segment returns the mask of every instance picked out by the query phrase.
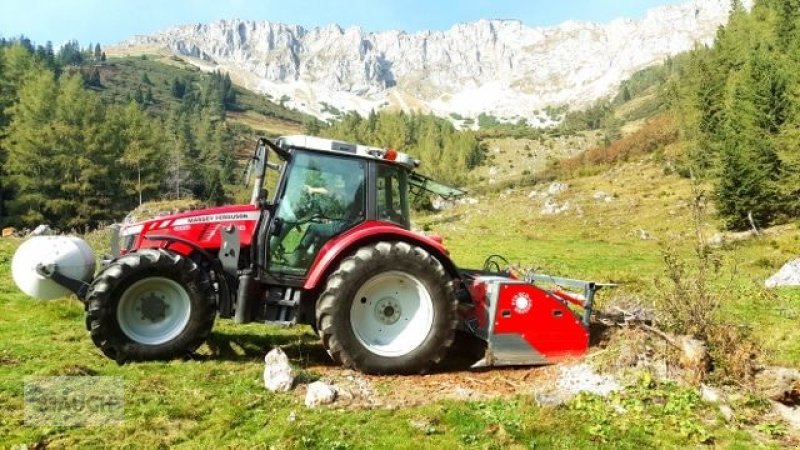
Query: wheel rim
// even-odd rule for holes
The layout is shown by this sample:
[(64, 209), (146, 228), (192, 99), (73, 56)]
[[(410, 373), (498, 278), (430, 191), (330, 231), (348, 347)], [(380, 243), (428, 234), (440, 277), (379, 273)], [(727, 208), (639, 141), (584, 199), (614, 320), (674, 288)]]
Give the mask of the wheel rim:
[(408, 273), (397, 271), (389, 271), (370, 278), (357, 292), (353, 300), (350, 315), (351, 327), (357, 340), (371, 352), (381, 356), (396, 357), (405, 355), (416, 349), (426, 340), (433, 326), (433, 303), (430, 294), (421, 281)]
[(160, 277), (149, 277), (136, 282), (126, 289), (120, 299), (117, 310), (117, 320), (121, 330), (129, 338), (139, 343), (149, 345), (159, 345), (176, 338), (184, 329), (188, 323), (191, 311), (191, 305), (188, 293), (180, 284), (171, 279)]

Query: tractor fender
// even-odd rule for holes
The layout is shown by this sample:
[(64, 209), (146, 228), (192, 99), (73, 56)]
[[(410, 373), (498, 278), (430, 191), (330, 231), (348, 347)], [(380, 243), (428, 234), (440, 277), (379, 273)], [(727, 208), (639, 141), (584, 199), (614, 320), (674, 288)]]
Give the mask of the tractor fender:
[(427, 236), (410, 231), (393, 224), (377, 221), (368, 221), (330, 240), (322, 247), (310, 269), (303, 287), (305, 291), (314, 291), (324, 282), (332, 269), (345, 257), (364, 245), (380, 241), (401, 241), (421, 247), (438, 259), (448, 273), (455, 278), (459, 276), (458, 269), (449, 257), (449, 253), (442, 243)]

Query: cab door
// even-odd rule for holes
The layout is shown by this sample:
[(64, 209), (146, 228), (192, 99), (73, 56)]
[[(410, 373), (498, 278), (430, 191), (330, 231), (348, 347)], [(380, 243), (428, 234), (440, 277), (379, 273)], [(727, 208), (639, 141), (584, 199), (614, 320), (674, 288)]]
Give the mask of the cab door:
[(270, 236), (268, 261), (270, 274), (300, 277), (305, 275), (320, 249), (331, 238), (366, 220), (366, 185), (367, 161), (363, 159), (303, 150), (295, 150), (276, 211)]

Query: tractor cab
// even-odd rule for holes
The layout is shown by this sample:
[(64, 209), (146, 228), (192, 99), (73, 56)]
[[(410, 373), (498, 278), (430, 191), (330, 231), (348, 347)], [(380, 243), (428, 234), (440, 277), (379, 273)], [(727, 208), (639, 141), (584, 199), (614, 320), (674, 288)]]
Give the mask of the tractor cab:
[(279, 155), (285, 159), (282, 172), (273, 201), (274, 211), (268, 239), (268, 268), (271, 273), (299, 276), (304, 276), (320, 250), (330, 239), (366, 222), (382, 222), (406, 229), (410, 228), (408, 189), (409, 172), (419, 163), (409, 157), (396, 152), (324, 139), (301, 136), (290, 136), (278, 140), (276, 145), (283, 151)]
[[(388, 226), (410, 230), (410, 193), (431, 192), (448, 197), (463, 194), (460, 190), (442, 185), (413, 171), (419, 165), (419, 161), (402, 152), (308, 136), (286, 136), (274, 141), (261, 140), (254, 154), (252, 165), (258, 174), (253, 192), (252, 203), (265, 209), (260, 229), (265, 235), (255, 257), (262, 258), (263, 280), (283, 284), (299, 284), (306, 276), (320, 252), (331, 240), (357, 227)], [(277, 171), (279, 175), (274, 185), (275, 195), (269, 200), (263, 186), (267, 167)], [(269, 148), (281, 159), (281, 165), (266, 162)]]

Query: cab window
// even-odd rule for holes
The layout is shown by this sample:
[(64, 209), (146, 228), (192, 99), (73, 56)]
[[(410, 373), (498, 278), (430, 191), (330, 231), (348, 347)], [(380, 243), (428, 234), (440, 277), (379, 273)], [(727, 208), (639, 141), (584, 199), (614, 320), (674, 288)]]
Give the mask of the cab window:
[(377, 168), (377, 189), (376, 193), (377, 197), (377, 216), (378, 220), (393, 222), (406, 228), (410, 227), (409, 208), (407, 198), (407, 175), (406, 171), (396, 166), (381, 164)]

